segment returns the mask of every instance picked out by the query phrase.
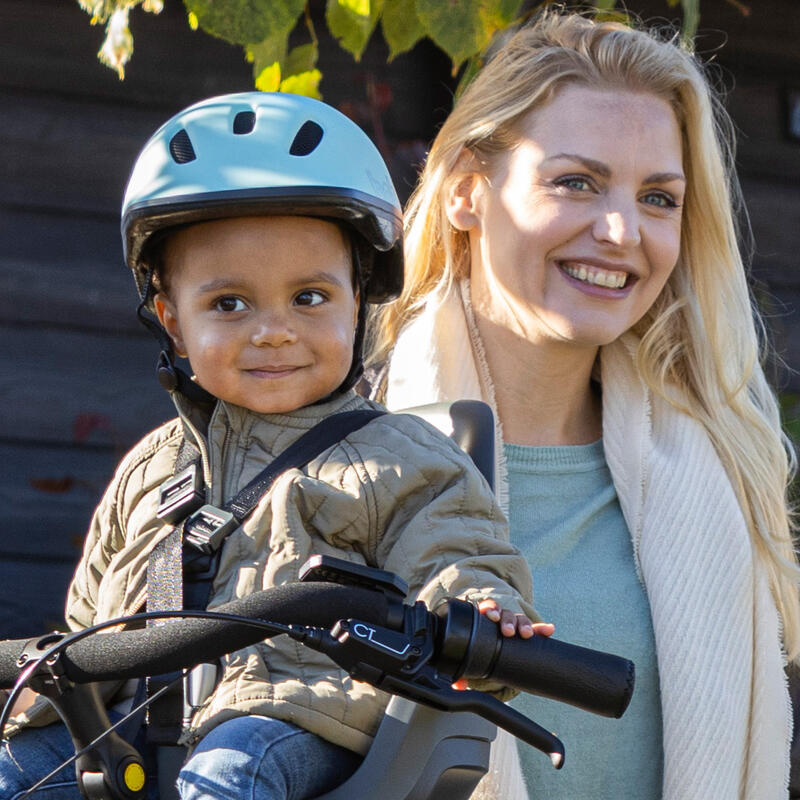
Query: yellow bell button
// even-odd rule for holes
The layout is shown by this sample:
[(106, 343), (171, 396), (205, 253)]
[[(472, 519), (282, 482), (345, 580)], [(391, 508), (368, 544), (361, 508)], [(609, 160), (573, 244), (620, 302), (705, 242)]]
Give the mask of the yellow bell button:
[(126, 788), (134, 792), (140, 791), (145, 786), (145, 773), (142, 767), (139, 763), (134, 762), (125, 767), (123, 778)]

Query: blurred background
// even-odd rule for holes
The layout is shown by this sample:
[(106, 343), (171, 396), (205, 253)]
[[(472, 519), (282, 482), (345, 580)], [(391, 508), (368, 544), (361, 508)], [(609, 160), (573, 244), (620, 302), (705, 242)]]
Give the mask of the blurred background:
[[(182, 1), (167, 0), (159, 16), (136, 11), (129, 17), (136, 48), (123, 80), (96, 59), (105, 34), (73, 0), (0, 0), (0, 509), (0, 638), (32, 635), (62, 625), (64, 595), (93, 509), (120, 458), (137, 439), (173, 414), (168, 398), (155, 381), (156, 342), (136, 323), (136, 288), (121, 260), (119, 209), (128, 172), (143, 142), (167, 118), (190, 103), (215, 94), (252, 90), (255, 77), (240, 48), (190, 28)], [(739, 134), (738, 165), (756, 242), (751, 280), (780, 358), (769, 372), (784, 401), (788, 429), (800, 435), (800, 138), (800, 8), (795, 0), (701, 0), (696, 49), (716, 63)], [(323, 22), (317, 25), (322, 97), (360, 123), (384, 153), (402, 200), (408, 197), (429, 142), (450, 109), (457, 82), (450, 59), (427, 38), (391, 61), (379, 28), (373, 33), (358, 63), (335, 42)], [(679, 9), (667, 0), (628, 0), (627, 8), (647, 19), (680, 21)], [(310, 1), (311, 17), (323, 19), (326, 3)]]

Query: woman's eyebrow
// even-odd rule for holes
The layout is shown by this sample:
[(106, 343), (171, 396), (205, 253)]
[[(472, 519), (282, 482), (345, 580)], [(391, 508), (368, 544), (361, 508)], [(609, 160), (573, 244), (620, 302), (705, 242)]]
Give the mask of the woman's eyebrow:
[(611, 173), (610, 167), (604, 163), (587, 157), (576, 154), (561, 152), (547, 158), (542, 162), (543, 165), (554, 160), (570, 160), (581, 164), (590, 170), (604, 177), (610, 177)]
[(644, 183), (649, 184), (666, 183), (674, 181), (680, 181), (684, 183), (687, 182), (685, 177), (682, 173), (666, 172), (661, 173), (655, 173), (649, 176), (645, 179)]
[[(581, 164), (591, 171), (605, 178), (611, 177), (611, 169), (607, 164), (581, 155), (570, 153), (562, 152), (549, 157), (541, 163), (546, 164), (552, 160), (564, 159), (576, 162)], [(648, 184), (667, 183), (673, 181), (680, 181), (686, 184), (686, 178), (682, 173), (676, 172), (660, 172), (651, 174), (642, 182)]]

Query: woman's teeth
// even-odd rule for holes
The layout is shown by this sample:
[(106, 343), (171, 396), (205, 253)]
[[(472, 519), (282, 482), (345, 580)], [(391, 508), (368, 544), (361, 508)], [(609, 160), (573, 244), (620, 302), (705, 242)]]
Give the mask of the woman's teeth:
[(563, 264), (562, 268), (567, 274), (576, 279), (591, 284), (608, 288), (616, 289), (623, 288), (627, 281), (628, 273), (616, 271), (615, 272), (594, 268), (588, 269), (584, 266), (574, 267)]

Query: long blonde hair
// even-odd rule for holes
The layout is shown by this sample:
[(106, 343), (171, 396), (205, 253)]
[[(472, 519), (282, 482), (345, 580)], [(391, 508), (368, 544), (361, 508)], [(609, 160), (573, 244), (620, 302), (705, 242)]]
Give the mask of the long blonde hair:
[(757, 555), (767, 567), (771, 590), (782, 618), (785, 647), (791, 659), (800, 657), (800, 604), (798, 598), (798, 571), (786, 493), (794, 466), (793, 452), (781, 429), (778, 405), (761, 369), (766, 347), (763, 326), (751, 300), (739, 243), (743, 240), (737, 223), (743, 206), (733, 166), (732, 125), (698, 60), (675, 38), (610, 22), (597, 22), (581, 16), (549, 11), (514, 35), (494, 56), (458, 101), (431, 148), (420, 181), (407, 207), (405, 288), (399, 300), (378, 310), (370, 361), (386, 360), (402, 327), (460, 277), (469, 275), (470, 253), (467, 234), (449, 225), (443, 204), (449, 188), (460, 176), (459, 157), (468, 150), (477, 162), (490, 167), (494, 157), (513, 148), (519, 139), (518, 123), (529, 111), (547, 103), (564, 84), (650, 92), (670, 102), (681, 128), (687, 185), (679, 261), (664, 290), (634, 331), (641, 337), (637, 358), (639, 372), (650, 389), (703, 424), (721, 459), (740, 503)]

